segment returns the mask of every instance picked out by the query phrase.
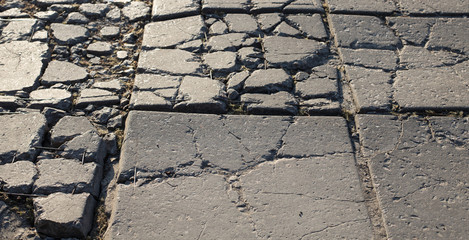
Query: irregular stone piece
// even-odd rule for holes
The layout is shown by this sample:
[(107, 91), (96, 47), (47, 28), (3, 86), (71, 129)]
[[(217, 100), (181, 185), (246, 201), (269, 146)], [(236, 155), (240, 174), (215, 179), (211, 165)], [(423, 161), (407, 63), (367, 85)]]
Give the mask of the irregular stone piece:
[(426, 18), (418, 17), (420, 18), (412, 17), (387, 17), (386, 19), (388, 23), (391, 27), (398, 34), (400, 38), (410, 43), (418, 45), (423, 45), (427, 40), (430, 33), (431, 28), (435, 23), (437, 18)]
[(281, 23), (271, 32), (278, 36), (290, 36), (297, 37), (301, 36), (301, 32), (297, 29), (291, 26), (284, 22)]
[(201, 64), (196, 57), (197, 56), (187, 51), (176, 49), (154, 49), (156, 50), (143, 51), (140, 55), (138, 65), (139, 71), (162, 73), (168, 73), (176, 75), (198, 75), (202, 73)]
[(96, 130), (89, 120), (85, 117), (65, 116), (58, 121), (56, 125), (52, 128), (51, 133), (51, 142), (52, 146), (57, 147), (65, 142), (70, 140), (84, 132)]
[(93, 84), (93, 88), (97, 88), (106, 90), (118, 92), (119, 91), (122, 89), (122, 86), (120, 81), (116, 79), (113, 80), (101, 82), (96, 82)]
[(35, 226), (38, 232), (45, 234), (52, 237), (63, 238), (85, 238), (91, 229), (93, 221), (94, 209), (96, 202), (90, 194), (86, 193), (70, 195), (72, 194), (56, 193), (44, 198), (34, 198), (35, 220)]
[(398, 57), (394, 51), (387, 50), (367, 49), (358, 49), (340, 48), (340, 53), (343, 60), (345, 64), (363, 67), (368, 68), (374, 68), (388, 70), (392, 70), (397, 67)]
[(29, 107), (34, 108), (54, 107), (65, 110), (70, 108), (72, 102), (71, 101), (72, 94), (68, 91), (64, 89), (39, 89), (41, 90), (36, 90), (30, 93), (30, 100)]
[(35, 165), (29, 161), (17, 161), (17, 162), (0, 165), (0, 184), (2, 190), (11, 193), (21, 193), (28, 194), (32, 192), (32, 188), (37, 172)]
[(60, 15), (55, 11), (50, 10), (48, 11), (44, 11), (38, 12), (34, 14), (34, 17), (43, 21), (52, 21), (58, 17)]
[(66, 17), (65, 23), (70, 24), (86, 24), (90, 22), (90, 21), (87, 17), (80, 13), (76, 12), (71, 12), (73, 13), (68, 14), (67, 19)]
[(247, 13), (250, 7), (249, 6), (248, 0), (232, 0), (228, 1), (224, 0), (204, 0), (202, 6), (202, 12), (205, 13), (214, 13), (218, 12), (235, 13)]
[(86, 50), (87, 50), (88, 53), (99, 56), (112, 54), (113, 50), (113, 48), (111, 44), (106, 42), (94, 42), (89, 45)]
[(265, 94), (249, 93), (241, 95), (240, 101), (245, 107), (247, 112), (251, 114), (270, 115), (296, 115), (298, 111), (297, 107), (298, 103), (294, 96), (287, 92), (281, 91), (276, 93), (270, 94)]
[(230, 32), (237, 32), (246, 33), (250, 35), (258, 36), (259, 33), (258, 28), (257, 21), (251, 15), (245, 14), (227, 14), (224, 18), (229, 28)]
[(280, 1), (276, 0), (251, 0), (251, 2), (253, 5), (251, 11), (256, 12), (277, 12), (281, 11), (284, 6), (286, 5), (287, 1), (281, 0)]
[(340, 15), (330, 15), (332, 28), (335, 32), (336, 45), (339, 47), (356, 48), (386, 49), (393, 50), (397, 48), (400, 43), (399, 38), (395, 36), (392, 30), (383, 24), (383, 23), (379, 18), (371, 16)]
[(66, 112), (63, 110), (50, 107), (44, 107), (42, 111), (42, 113), (46, 118), (49, 126), (52, 125), (56, 124), (58, 121), (66, 115)]
[(84, 3), (89, 2), (89, 0), (35, 0), (38, 4), (48, 6), (55, 4), (67, 4)]
[(64, 24), (58, 23), (52, 23), (51, 25), (52, 33), (55, 39), (59, 44), (70, 45), (74, 45), (78, 43), (80, 43), (84, 41), (89, 37), (89, 33), (87, 29), (86, 28), (81, 26)]
[(28, 18), (29, 16), (28, 14), (22, 11), (22, 9), (18, 8), (13, 8), (0, 12), (0, 18)]
[[(122, 14), (125, 18), (129, 19), (130, 22), (134, 22), (140, 20), (144, 20), (148, 15), (150, 11), (150, 7), (148, 6), (143, 2), (136, 1), (132, 1), (130, 4), (125, 6), (122, 10)], [(161, 1), (157, 1), (155, 2), (159, 2)]]
[(400, 59), (399, 63), (404, 69), (427, 68), (432, 68), (450, 66), (457, 64), (468, 59), (468, 56), (465, 55), (443, 50), (437, 51), (433, 51), (426, 49), (422, 47), (408, 46), (404, 46), (400, 53)]
[(438, 1), (434, 0), (428, 1), (424, 3), (416, 1), (410, 0), (398, 0), (403, 12), (409, 13), (414, 15), (429, 14), (465, 14), (469, 13), (469, 3), (463, 0), (452, 0), (445, 2)]
[(267, 162), (239, 177), (239, 184), (243, 190), (243, 198), (252, 210), (248, 212), (256, 227), (257, 238), (293, 239), (340, 239), (344, 238), (361, 239), (371, 239), (373, 235), (355, 166), (354, 158), (352, 154), (296, 159), (283, 159), (272, 162)]
[(116, 95), (112, 92), (106, 90), (98, 89), (85, 89), (80, 92), (80, 95), (77, 101), (77, 107), (85, 107), (91, 104), (94, 105), (110, 105), (119, 104), (120, 100), (119, 101), (119, 96)]
[(266, 32), (270, 32), (271, 31), (281, 22), (282, 22), (282, 15), (281, 17), (280, 13), (267, 13), (265, 14), (260, 14), (257, 16), (259, 24), (260, 29)]
[(149, 110), (169, 110), (171, 109), (177, 95), (177, 93), (182, 77), (165, 76), (161, 75), (145, 74), (138, 74), (135, 79), (134, 86), (134, 90), (131, 98), (130, 105), (132, 109)]
[(313, 38), (323, 40), (327, 39), (328, 36), (323, 23), (321, 16), (318, 14), (314, 14), (310, 16), (308, 15), (290, 15), (286, 18), (290, 21), (296, 24), (301, 31), (305, 33), (308, 38)]
[(204, 55), (204, 60), (205, 62), (211, 70), (223, 72), (232, 72), (236, 70), (238, 66), (237, 66), (236, 62), (237, 54), (234, 52), (227, 52), (221, 51), (219, 52), (214, 52)]
[(223, 34), (227, 33), (228, 31), (228, 27), (225, 22), (221, 21), (217, 21), (211, 25), (209, 30), (210, 34), (214, 35)]
[(146, 48), (161, 48), (170, 47), (191, 41), (193, 40), (200, 39), (204, 36), (205, 26), (203, 20), (201, 16), (191, 16), (193, 17), (188, 17), (150, 23), (145, 26), (145, 30), (142, 45)]
[(35, 19), (19, 19), (16, 21), (11, 21), (7, 26), (2, 29), (0, 37), (0, 40), (5, 41), (9, 41), (28, 40), (32, 37), (33, 33), (39, 28), (39, 21)]
[(108, 4), (97, 4), (85, 3), (80, 5), (79, 10), (81, 13), (88, 17), (96, 18), (101, 17), (106, 15), (106, 14), (110, 9)]
[(300, 102), (299, 107), (300, 105), (300, 112), (310, 115), (321, 113), (322, 114), (331, 114), (336, 115), (341, 112), (341, 105), (339, 102), (326, 98), (315, 98)]
[(86, 163), (89, 162), (94, 162), (100, 165), (103, 165), (103, 160), (106, 155), (106, 148), (100, 136), (93, 130), (85, 132), (60, 146), (61, 151), (57, 153), (64, 158), (71, 159), (75, 159)]
[(152, 15), (153, 20), (165, 20), (170, 19), (187, 16), (196, 15), (199, 9), (199, 1), (195, 0), (159, 0), (153, 2)]
[(227, 88), (229, 89), (233, 89), (237, 91), (239, 91), (243, 88), (245, 80), (250, 76), (250, 73), (247, 71), (241, 71), (243, 72), (234, 73), (230, 74), (229, 79), (227, 83)]
[(23, 104), (21, 100), (18, 97), (14, 96), (0, 96), (0, 107), (5, 108), (15, 108), (20, 106)]
[(16, 41), (0, 44), (0, 92), (4, 92), (29, 91), (37, 85), (37, 81), (45, 65), (49, 58), (49, 52), (47, 44), (38, 42)]
[[(431, 30), (429, 39), (425, 47), (431, 50), (447, 49), (463, 53), (467, 55), (469, 51), (469, 43), (466, 41), (469, 37), (469, 21), (463, 18), (459, 19), (455, 18), (439, 18)], [(466, 3), (467, 7), (469, 7), (469, 3)]]
[(33, 194), (39, 194), (48, 195), (56, 192), (77, 194), (80, 193), (89, 193), (96, 197), (99, 197), (100, 183), (102, 176), (102, 167), (94, 163), (89, 163), (83, 164), (78, 161), (67, 159), (62, 159), (59, 158), (55, 159), (45, 159), (38, 161), (37, 166), (40, 175), (34, 183)]
[(53, 85), (58, 83), (67, 84), (72, 84), (76, 83), (81, 82), (87, 79), (88, 74), (85, 68), (66, 61), (59, 61), (53, 60), (55, 61), (50, 62), (43, 75), (41, 83), (45, 85)]
[(368, 0), (356, 0), (348, 1), (344, 2), (339, 0), (327, 0), (328, 5), (331, 13), (351, 13), (358, 14), (356, 13), (363, 14), (390, 14), (399, 11), (394, 1), (386, 0), (376, 0), (372, 1)]
[(318, 64), (321, 59), (321, 55), (328, 53), (328, 47), (323, 43), (307, 39), (299, 39), (287, 37), (273, 36), (264, 38), (265, 58), (271, 66), (294, 69), (311, 68)]
[(257, 42), (257, 40), (253, 38), (251, 38), (245, 33), (228, 33), (228, 34), (212, 36), (207, 43), (207, 49), (213, 51), (236, 51), (237, 48), (242, 47), (251, 46)]
[(270, 69), (264, 70), (256, 70), (248, 77), (244, 83), (244, 89), (246, 92), (259, 93), (272, 93), (284, 90), (289, 91), (293, 86), (293, 81), (289, 75), (282, 69)]
[(219, 81), (204, 77), (195, 77), (187, 76), (182, 79), (182, 82), (179, 88), (178, 95), (176, 101), (178, 102), (173, 108), (178, 111), (183, 111), (209, 113), (223, 113), (227, 111), (225, 101), (226, 97), (225, 86)]
[(100, 31), (102, 37), (107, 38), (112, 38), (117, 37), (120, 33), (120, 28), (116, 26), (105, 26), (107, 27), (103, 27)]
[(338, 83), (337, 78), (332, 77), (325, 76), (327, 77), (320, 77), (312, 73), (309, 78), (305, 80), (297, 82), (295, 86), (295, 93), (299, 96), (304, 99), (308, 99), (320, 97), (333, 97), (338, 94)]
[(10, 163), (14, 161), (23, 160), (34, 161), (38, 151), (35, 147), (41, 146), (46, 129), (46, 119), (41, 113), (28, 113), (26, 114), (0, 115), (0, 136), (7, 141), (0, 141), (0, 164)]

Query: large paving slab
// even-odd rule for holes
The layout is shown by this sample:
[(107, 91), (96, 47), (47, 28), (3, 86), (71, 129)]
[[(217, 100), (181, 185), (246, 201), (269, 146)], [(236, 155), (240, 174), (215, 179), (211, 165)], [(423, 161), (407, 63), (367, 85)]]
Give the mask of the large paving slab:
[(468, 124), (468, 118), (438, 117), (432, 117), (425, 119), (421, 119), (414, 117), (400, 120), (393, 116), (379, 115), (359, 115), (357, 119), (359, 124), (359, 129), (362, 152), (369, 160), (371, 164), (371, 172), (382, 210), (388, 237), (394, 239), (466, 239), (468, 232), (467, 226), (469, 214), (467, 204), (469, 200), (467, 152), (469, 147)]
[(389, 0), (353, 0), (349, 1), (333, 0), (325, 0), (328, 5), (331, 13), (342, 13), (365, 14), (363, 15), (372, 14), (391, 14), (398, 11), (398, 7), (396, 5), (395, 1)]

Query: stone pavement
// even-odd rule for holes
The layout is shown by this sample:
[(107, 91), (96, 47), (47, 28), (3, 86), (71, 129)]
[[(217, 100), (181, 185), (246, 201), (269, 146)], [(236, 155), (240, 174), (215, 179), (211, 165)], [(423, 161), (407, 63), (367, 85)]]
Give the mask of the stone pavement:
[(0, 0), (0, 124), (0, 235), (0, 239), (337, 239), (465, 239), (468, 234), (469, 204), (469, 117), (469, 0), (428, 1), (394, 0), (172, 0)]

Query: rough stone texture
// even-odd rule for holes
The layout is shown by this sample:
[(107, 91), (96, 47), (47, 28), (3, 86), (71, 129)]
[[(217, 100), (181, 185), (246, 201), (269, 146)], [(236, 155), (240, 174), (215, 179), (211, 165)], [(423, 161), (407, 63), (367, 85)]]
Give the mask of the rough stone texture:
[(198, 112), (223, 113), (227, 110), (225, 101), (226, 97), (225, 86), (220, 81), (204, 77), (195, 77), (187, 76), (182, 79), (182, 81), (178, 91), (178, 95), (176, 99), (177, 103), (174, 107), (175, 110), (189, 112)]
[[(366, 115), (361, 117), (360, 128), (373, 130), (364, 132), (360, 130), (360, 136), (363, 148), (373, 149), (377, 148), (384, 149), (371, 157), (371, 173), (377, 189), (377, 195), (380, 201), (388, 237), (395, 239), (434, 239), (438, 238), (451, 239), (464, 239), (468, 233), (467, 227), (468, 222), (467, 215), (468, 184), (466, 176), (468, 170), (467, 163), (467, 118), (457, 119), (450, 117), (432, 117), (427, 120), (411, 118), (407, 120), (399, 121), (386, 117)], [(455, 146), (454, 140), (461, 142)], [(375, 139), (380, 139), (377, 145)]]
[(397, 76), (393, 85), (394, 93), (394, 99), (404, 111), (412, 111), (416, 110), (420, 111), (429, 109), (436, 110), (468, 110), (469, 94), (468, 96), (469, 86), (466, 80), (468, 79), (469, 73), (467, 70), (469, 67), (468, 61), (448, 67), (421, 69), (412, 69), (397, 72)]
[(23, 193), (27, 194), (32, 192), (32, 188), (37, 172), (35, 165), (29, 161), (17, 161), (17, 162), (0, 165), (0, 188), (4, 191), (11, 193)]
[(308, 0), (295, 0), (291, 1), (286, 1), (290, 3), (283, 8), (283, 12), (288, 13), (301, 13), (324, 12), (321, 1), (319, 0), (312, 0), (314, 1)]
[(93, 43), (92, 43), (86, 48), (87, 52), (88, 53), (99, 56), (112, 54), (113, 50), (113, 46), (109, 43), (105, 42), (95, 42)]
[(266, 32), (269, 32), (273, 30), (278, 24), (282, 22), (282, 17), (280, 13), (268, 13), (264, 14), (261, 14), (257, 15), (258, 20), (260, 29)]
[(429, 36), (431, 28), (435, 24), (436, 20), (435, 18), (426, 18), (418, 17), (420, 18), (410, 17), (387, 17), (386, 19), (389, 25), (394, 29), (401, 39), (409, 43), (419, 45), (423, 45), (427, 40)]
[(86, 193), (70, 195), (72, 194), (56, 193), (44, 198), (34, 198), (35, 220), (35, 224), (37, 231), (52, 237), (65, 238), (85, 238), (91, 229), (93, 221), (94, 209), (96, 202), (90, 194)]
[(324, 114), (331, 115), (336, 115), (340, 113), (341, 111), (341, 104), (337, 101), (332, 100), (327, 98), (313, 98), (299, 103), (300, 108), (300, 112), (310, 115)]
[(117, 37), (120, 33), (120, 28), (116, 26), (104, 26), (100, 31), (101, 36), (105, 38), (112, 38)]
[(398, 11), (398, 9), (394, 1), (390, 0), (353, 0), (349, 1), (331, 0), (325, 0), (328, 5), (331, 13), (351, 13), (358, 14), (356, 13), (363, 14), (391, 14)]
[(0, 41), (12, 41), (25, 40), (29, 40), (37, 29), (38, 29), (39, 25), (39, 21), (35, 19), (19, 19), (16, 21), (11, 21), (7, 26), (2, 29), (0, 37)]
[(65, 143), (60, 146), (61, 151), (57, 153), (64, 158), (78, 160), (85, 163), (90, 162), (94, 162), (102, 166), (104, 157), (106, 156), (106, 148), (104, 143), (101, 137), (94, 131), (86, 131), (80, 135), (75, 137), (71, 140)]
[(240, 116), (232, 115), (223, 116), (211, 115), (165, 113), (133, 111), (128, 116), (126, 133), (119, 170), (119, 181), (125, 181), (131, 178), (136, 170), (139, 177), (148, 177), (161, 175), (164, 171), (172, 169), (177, 172), (179, 166), (203, 164), (231, 171), (237, 171), (264, 161), (273, 159), (278, 148), (279, 142), (289, 123), (289, 117)]
[(96, 82), (93, 84), (93, 88), (103, 89), (106, 90), (118, 92), (121, 91), (123, 86), (122, 85), (120, 81), (116, 79), (113, 80), (100, 82)]
[(314, 14), (310, 16), (308, 15), (290, 15), (286, 18), (293, 23), (304, 33), (305, 33), (308, 38), (313, 38), (323, 40), (327, 39), (328, 35), (325, 28), (320, 14)]
[(368, 68), (372, 68), (388, 70), (393, 70), (397, 67), (398, 57), (394, 51), (385, 50), (369, 49), (356, 49), (340, 48), (340, 53), (343, 60), (345, 64), (363, 67)]
[(74, 25), (56, 23), (52, 23), (54, 24), (51, 24), (52, 33), (56, 41), (60, 44), (68, 45), (72, 45), (85, 41), (89, 37), (89, 33), (87, 29), (85, 27)]
[(215, 52), (204, 55), (204, 62), (207, 64), (208, 68), (216, 72), (231, 72), (235, 71), (238, 67), (237, 63), (236, 65), (237, 54), (233, 52), (225, 52), (221, 51), (219, 52)]
[(239, 13), (243, 13), (248, 12), (249, 8), (250, 8), (249, 5), (248, 0), (232, 0), (228, 1), (224, 0), (204, 0), (202, 6), (202, 11), (203, 13), (224, 12)]
[(68, 4), (81, 3), (85, 3), (90, 1), (88, 0), (35, 0), (38, 4), (48, 6), (55, 4)]
[(94, 105), (108, 105), (119, 104), (119, 96), (115, 95), (113, 92), (105, 90), (99, 89), (85, 89), (80, 92), (80, 95), (77, 101), (77, 107), (85, 107), (91, 104)]
[(322, 65), (312, 69), (312, 73), (306, 80), (300, 79), (296, 79), (295, 90), (295, 94), (299, 96), (304, 99), (308, 99), (320, 97), (326, 97), (333, 98), (337, 97), (338, 91), (338, 85), (337, 68), (327, 65)]
[(26, 221), (10, 210), (8, 205), (4, 202), (0, 200), (0, 222), (2, 223), (0, 226), (0, 239), (17, 239), (34, 240), (36, 235), (34, 231), (30, 229), (30, 225)]
[(399, 46), (400, 42), (399, 38), (395, 36), (392, 30), (386, 26), (385, 26), (383, 21), (376, 17), (370, 16), (339, 15), (338, 15), (330, 15), (331, 22), (333, 31), (335, 32), (335, 39), (337, 47), (356, 48), (387, 49), (394, 50)]
[(43, 75), (41, 83), (45, 85), (53, 85), (59, 83), (68, 84), (72, 84), (84, 81), (88, 78), (88, 74), (85, 68), (66, 61), (57, 61), (55, 60), (50, 62)]
[(405, 46), (400, 52), (400, 62), (401, 68), (405, 69), (428, 68), (434, 68), (439, 67), (452, 66), (469, 59), (469, 56), (448, 51), (442, 50), (438, 51), (434, 51), (421, 47), (409, 46)]
[(235, 51), (240, 47), (245, 47), (254, 45), (257, 41), (255, 38), (250, 38), (248, 34), (244, 33), (230, 33), (228, 34), (212, 36), (207, 43), (207, 49), (213, 51)]
[(242, 65), (248, 68), (255, 69), (261, 68), (263, 66), (264, 62), (263, 54), (261, 50), (261, 49), (256, 48), (252, 47), (245, 47), (238, 50), (238, 58)]
[(258, 27), (257, 22), (253, 16), (246, 14), (227, 14), (224, 18), (227, 24), (230, 31), (231, 32), (239, 32), (246, 33), (250, 35), (257, 36), (259, 35), (259, 31)]
[(26, 114), (0, 115), (0, 136), (7, 141), (0, 141), (0, 164), (10, 163), (14, 160), (23, 160), (34, 161), (38, 151), (38, 150), (33, 147), (41, 146), (46, 129), (46, 119), (42, 114), (36, 113), (30, 113)]
[(408, 0), (399, 0), (399, 3), (402, 9), (402, 11), (408, 13), (416, 15), (433, 14), (469, 14), (469, 2), (462, 0), (453, 0), (442, 2), (443, 1), (433, 0), (426, 1), (423, 3), (418, 1)]
[(89, 120), (85, 117), (65, 116), (58, 121), (56, 125), (52, 128), (51, 133), (51, 142), (52, 146), (57, 147), (64, 143), (85, 132), (88, 131), (96, 130)]
[(15, 108), (20, 106), (24, 104), (23, 103), (18, 97), (12, 96), (0, 96), (0, 107), (5, 108)]
[(31, 102), (29, 103), (29, 107), (34, 108), (39, 108), (41, 109), (45, 107), (54, 107), (66, 110), (70, 108), (72, 102), (71, 101), (72, 94), (68, 91), (64, 89), (39, 89), (41, 90), (36, 90), (30, 93), (30, 98)]
[[(425, 46), (429, 49), (446, 49), (463, 53), (468, 54), (469, 52), (469, 43), (467, 40), (469, 37), (469, 21), (464, 18), (454, 19), (448, 18), (446, 19), (438, 19), (431, 29), (430, 36), (428, 42)], [(467, 7), (469, 7), (469, 3), (466, 3)]]
[(272, 36), (264, 38), (265, 57), (269, 65), (276, 67), (300, 69), (313, 67), (318, 64), (318, 60), (320, 60), (322, 54), (328, 53), (328, 49), (326, 44), (312, 40), (306, 39), (299, 39), (287, 37)]
[(48, 195), (56, 192), (77, 194), (80, 193), (89, 193), (96, 197), (99, 197), (100, 186), (100, 182), (102, 178), (102, 167), (94, 163), (89, 163), (83, 164), (78, 161), (67, 159), (56, 158), (58, 159), (48, 159), (40, 160), (37, 164), (37, 168), (39, 172), (39, 178), (34, 182), (33, 193)]
[(189, 52), (177, 49), (157, 49), (153, 50), (147, 51), (142, 51), (139, 58), (138, 67), (140, 71), (162, 73), (168, 73), (178, 75), (200, 75), (202, 70), (201, 68), (201, 64), (195, 55)]
[(187, 16), (196, 15), (200, 6), (197, 0), (158, 0), (153, 2), (152, 15), (154, 20), (163, 20), (181, 17)]
[(148, 110), (169, 110), (171, 109), (177, 95), (178, 89), (182, 79), (182, 77), (165, 76), (161, 75), (145, 74), (138, 74), (135, 79), (133, 92), (130, 103), (130, 107), (133, 109)]
[(145, 30), (143, 38), (142, 46), (145, 48), (161, 48), (170, 47), (188, 42), (193, 40), (200, 39), (204, 36), (205, 26), (203, 20), (201, 16), (191, 16), (193, 17), (188, 17), (164, 21), (150, 23), (145, 26)]
[(221, 21), (217, 21), (211, 25), (209, 31), (209, 33), (215, 35), (220, 34), (224, 34), (228, 32), (228, 27), (225, 22)]
[(299, 37), (301, 36), (301, 32), (297, 29), (291, 26), (285, 22), (283, 22), (279, 24), (272, 32), (273, 33), (277, 36), (286, 36)]
[[(391, 105), (392, 96), (391, 79), (392, 81), (391, 73), (376, 69), (368, 69), (359, 67), (347, 66), (346, 69), (346, 75), (351, 84), (354, 93), (354, 97), (357, 103), (358, 110), (362, 111), (385, 110), (389, 110)], [(412, 99), (415, 97), (412, 93)]]
[(240, 101), (244, 106), (247, 112), (250, 114), (273, 115), (271, 114), (282, 115), (295, 115), (299, 112), (297, 107), (298, 103), (292, 94), (284, 91), (281, 91), (276, 93), (271, 94), (267, 94), (247, 93), (240, 96)]
[[(372, 232), (356, 171), (353, 154), (299, 159), (283, 159), (272, 162), (267, 162), (239, 177), (239, 184), (242, 188), (243, 197), (251, 209), (248, 213), (255, 225), (258, 239), (303, 239), (372, 239)], [(328, 180), (324, 182), (324, 176), (327, 176)]]
[(22, 90), (26, 91), (30, 90), (37, 85), (37, 81), (49, 57), (49, 52), (47, 44), (38, 42), (16, 41), (0, 44), (0, 92), (13, 92)]
[(229, 75), (227, 84), (227, 88), (229, 89), (233, 89), (237, 91), (239, 91), (243, 88), (245, 80), (250, 76), (250, 73), (247, 71), (243, 71), (241, 72), (233, 73)]
[[(125, 6), (122, 10), (122, 14), (125, 18), (129, 19), (130, 22), (134, 22), (140, 20), (144, 20), (148, 15), (150, 11), (150, 7), (145, 4), (144, 2), (132, 1), (130, 4)], [(155, 2), (160, 2), (159, 0)]]
[(266, 70), (256, 70), (245, 80), (244, 85), (244, 89), (246, 92), (259, 93), (272, 93), (284, 90), (288, 91), (292, 89), (293, 85), (293, 81), (289, 75), (282, 69), (268, 69)]
[(70, 24), (86, 24), (90, 22), (90, 21), (87, 17), (80, 13), (76, 12), (71, 12), (73, 13), (68, 14), (66, 19), (65, 22), (65, 23)]
[(79, 10), (82, 13), (86, 16), (95, 18), (105, 16), (105, 15), (109, 10), (109, 5), (105, 4), (97, 4), (85, 3), (80, 5)]

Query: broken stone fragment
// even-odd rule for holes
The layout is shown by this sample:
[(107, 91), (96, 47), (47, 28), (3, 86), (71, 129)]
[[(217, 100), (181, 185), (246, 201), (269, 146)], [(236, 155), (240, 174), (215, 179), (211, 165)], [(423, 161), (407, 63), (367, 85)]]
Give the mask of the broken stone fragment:
[(88, 78), (88, 73), (84, 67), (81, 67), (72, 63), (64, 61), (55, 61), (50, 62), (43, 75), (41, 83), (48, 86), (53, 85), (59, 83), (67, 84), (71, 84), (81, 82)]
[(84, 162), (94, 162), (101, 165), (103, 164), (103, 160), (106, 155), (106, 147), (101, 137), (94, 131), (87, 131), (75, 137), (71, 140), (61, 145), (58, 154), (64, 158), (71, 159), (75, 159)]
[(284, 91), (280, 91), (280, 92), (269, 94), (247, 93), (240, 96), (240, 102), (245, 105), (247, 112), (252, 114), (271, 115), (296, 115), (298, 111), (297, 107), (298, 103), (293, 95), (289, 93)]
[(180, 86), (177, 98), (178, 103), (174, 106), (174, 110), (192, 112), (205, 112), (222, 113), (226, 112), (227, 108), (225, 101), (226, 101), (225, 85), (217, 80), (208, 78), (187, 76), (184, 77)]
[(17, 162), (0, 165), (0, 189), (9, 193), (24, 193), (26, 194), (31, 193), (33, 184), (37, 173), (36, 167), (33, 162), (27, 161), (17, 161)]
[(85, 89), (81, 91), (81, 92), (77, 102), (77, 107), (81, 108), (90, 105), (90, 104), (95, 105), (110, 105), (119, 104), (119, 96), (115, 95), (113, 92), (105, 90), (99, 89)]
[(30, 93), (30, 100), (29, 107), (33, 108), (54, 107), (65, 110), (69, 109), (71, 105), (71, 100), (72, 94), (68, 91), (64, 89), (39, 89), (41, 90), (36, 90)]
[(57, 147), (66, 142), (83, 133), (88, 131), (92, 131), (96, 130), (89, 120), (85, 117), (65, 116), (57, 122), (57, 124), (52, 128), (51, 133), (51, 142), (52, 146)]
[(293, 81), (289, 75), (282, 69), (269, 69), (265, 70), (264, 69), (260, 70), (256, 70), (248, 77), (244, 83), (244, 91), (252, 93), (272, 93), (284, 90), (285, 91), (289, 91), (293, 86)]
[(52, 33), (55, 39), (59, 44), (70, 45), (74, 45), (78, 43), (80, 43), (88, 39), (89, 35), (89, 34), (88, 30), (84, 27), (76, 25), (72, 25), (57, 23), (52, 23), (51, 25)]

